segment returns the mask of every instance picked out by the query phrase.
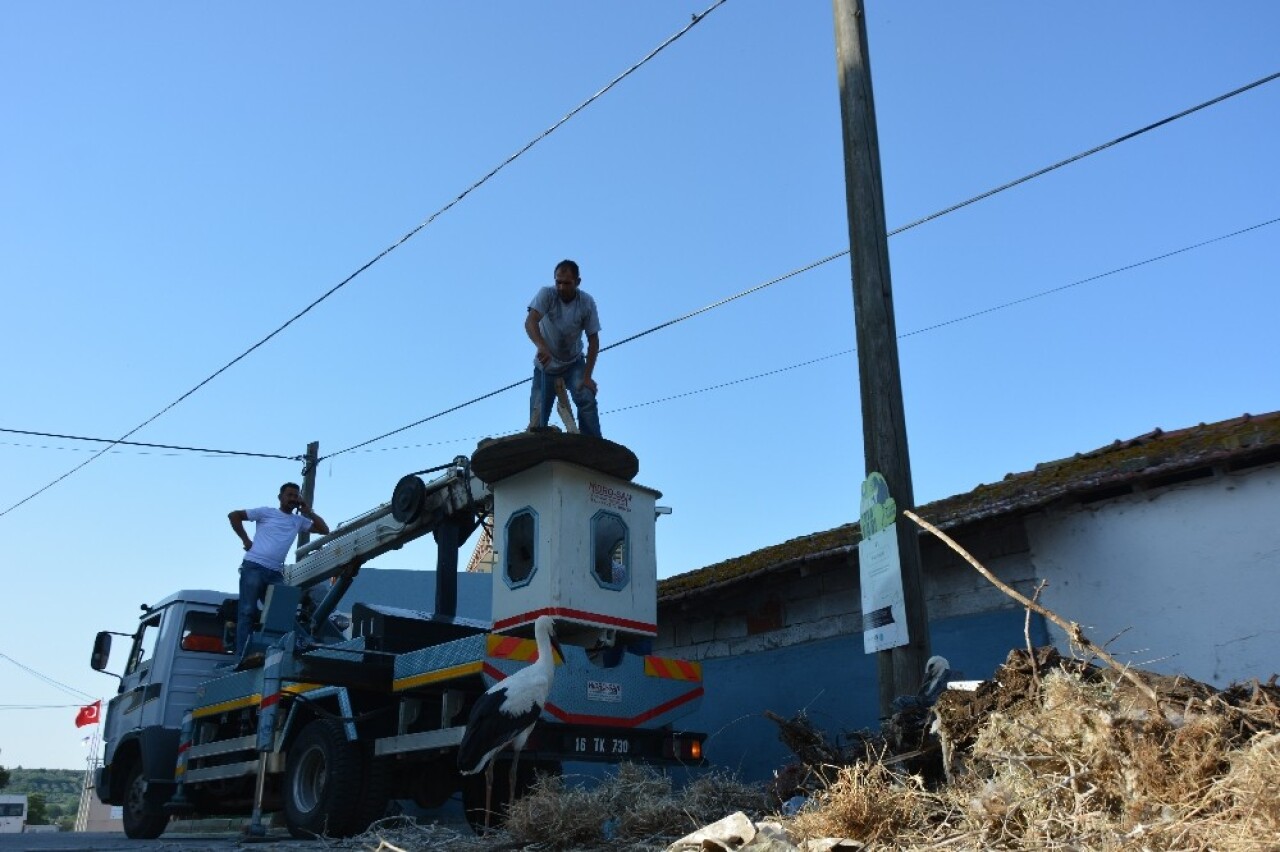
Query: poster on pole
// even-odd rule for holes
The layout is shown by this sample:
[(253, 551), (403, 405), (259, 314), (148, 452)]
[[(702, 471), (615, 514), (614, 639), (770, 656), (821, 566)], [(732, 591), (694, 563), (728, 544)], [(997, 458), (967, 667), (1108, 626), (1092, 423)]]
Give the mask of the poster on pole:
[(862, 484), (861, 493), (860, 520), (862, 538), (858, 545), (864, 644), (864, 652), (869, 654), (909, 644), (896, 524), (896, 501), (890, 496), (886, 480), (879, 472), (872, 472)]

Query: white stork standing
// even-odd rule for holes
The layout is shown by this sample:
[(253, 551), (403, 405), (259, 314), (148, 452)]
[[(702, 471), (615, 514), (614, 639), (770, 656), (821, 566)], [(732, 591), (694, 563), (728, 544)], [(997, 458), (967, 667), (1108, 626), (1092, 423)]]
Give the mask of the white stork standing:
[(486, 778), (485, 825), (488, 826), (492, 792), (494, 756), (510, 744), (514, 753), (510, 774), (509, 802), (515, 800), (515, 787), (519, 755), (540, 715), (550, 692), (555, 671), (554, 640), (554, 619), (545, 615), (537, 618), (533, 626), (538, 654), (533, 663), (490, 687), (477, 701), (471, 711), (458, 754), (457, 765), (462, 775), (473, 775), (483, 770)]

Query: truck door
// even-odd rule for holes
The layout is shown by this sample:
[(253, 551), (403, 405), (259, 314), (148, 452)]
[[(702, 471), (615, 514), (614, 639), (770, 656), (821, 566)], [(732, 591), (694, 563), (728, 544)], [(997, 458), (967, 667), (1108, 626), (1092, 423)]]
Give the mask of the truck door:
[[(180, 630), (166, 681), (165, 714), (162, 723), (165, 727), (176, 729), (181, 727), (183, 715), (194, 705), (197, 688), (213, 676), (217, 667), (235, 661), (234, 648), (225, 642), (224, 627), (217, 610), (199, 608), (193, 603), (182, 615)], [(179, 621), (176, 609), (170, 617), (175, 622)]]
[(144, 618), (135, 634), (117, 695), (108, 703), (108, 729), (103, 732), (108, 742), (118, 743), (122, 734), (162, 720), (149, 718), (156, 714), (156, 699), (160, 696), (161, 683), (154, 679), (155, 655), (165, 611), (161, 610), (149, 614)]

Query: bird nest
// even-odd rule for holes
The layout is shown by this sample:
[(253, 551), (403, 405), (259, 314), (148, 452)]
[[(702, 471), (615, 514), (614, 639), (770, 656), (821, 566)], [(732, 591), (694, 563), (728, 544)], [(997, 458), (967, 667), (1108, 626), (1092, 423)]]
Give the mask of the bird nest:
[[(675, 839), (741, 811), (752, 820), (773, 820), (781, 837), (769, 849), (832, 848), (831, 837), (844, 839), (842, 848), (873, 850), (1059, 850), (1251, 852), (1280, 846), (1280, 691), (1273, 681), (1217, 690), (1198, 682), (1130, 670), (1125, 676), (1044, 650), (1012, 652), (993, 678), (974, 692), (947, 691), (922, 726), (898, 718), (877, 734), (863, 734), (832, 746), (801, 717), (779, 721), (782, 738), (819, 765), (796, 764), (768, 791), (715, 771), (675, 791), (669, 778), (651, 769), (625, 763), (598, 783), (580, 784), (558, 777), (543, 777), (508, 812), (498, 829), (481, 838), (464, 829), (385, 819), (360, 837), (326, 843), (344, 848), (396, 852), (442, 849), (473, 852), (503, 849), (644, 851), (695, 848), (738, 849), (731, 838), (717, 845), (681, 846)], [(791, 816), (782, 816), (785, 800), (800, 793), (804, 804)]]
[(526, 848), (544, 850), (609, 850), (613, 852), (648, 852), (665, 848), (674, 840), (729, 813), (744, 812), (760, 818), (767, 813), (768, 803), (763, 789), (712, 771), (675, 792), (670, 779), (653, 769), (635, 764), (620, 764), (614, 773), (591, 785), (574, 784), (559, 776), (541, 776), (529, 792), (517, 800), (493, 831), (478, 838), (465, 828), (421, 823), (398, 817), (375, 822), (362, 836), (344, 839), (320, 839), (335, 849), (383, 852), (422, 852), (426, 850), (450, 850), (454, 852), (485, 852)]
[[(1280, 692), (1273, 683), (1236, 686), (1222, 692), (1195, 681), (1130, 671), (1125, 676), (1062, 657), (1050, 648), (1013, 652), (994, 678), (974, 692), (949, 691), (939, 702), (921, 748), (896, 754), (888, 737), (861, 739), (862, 755), (847, 765), (827, 764), (801, 776), (817, 787), (796, 817), (784, 824), (795, 839), (847, 837), (873, 849), (916, 850), (1215, 850), (1223, 852), (1280, 848), (1280, 719)], [(1158, 699), (1132, 684), (1136, 676)], [(903, 754), (921, 762), (910, 772)]]

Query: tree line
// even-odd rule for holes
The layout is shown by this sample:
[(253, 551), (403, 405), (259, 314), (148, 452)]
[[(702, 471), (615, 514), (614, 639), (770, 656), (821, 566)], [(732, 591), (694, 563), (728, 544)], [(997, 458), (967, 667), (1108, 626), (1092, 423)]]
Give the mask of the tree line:
[(84, 771), (79, 770), (6, 768), (0, 765), (0, 790), (13, 794), (26, 794), (28, 798), (28, 810), (27, 823), (33, 825), (57, 824), (64, 830), (72, 830), (78, 810)]

